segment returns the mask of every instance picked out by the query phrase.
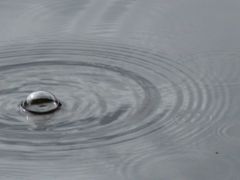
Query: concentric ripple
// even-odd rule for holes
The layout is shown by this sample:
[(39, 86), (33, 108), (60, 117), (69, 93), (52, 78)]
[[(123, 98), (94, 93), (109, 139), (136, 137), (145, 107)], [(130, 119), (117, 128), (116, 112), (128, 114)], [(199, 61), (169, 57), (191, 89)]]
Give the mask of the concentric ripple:
[[(177, 142), (183, 144), (189, 143), (204, 135), (212, 125), (222, 117), (228, 106), (228, 98), (226, 89), (221, 86), (211, 86), (211, 82), (201, 77), (196, 69), (189, 69), (185, 61), (179, 62), (144, 49), (123, 44), (82, 40), (68, 42), (52, 41), (15, 45), (2, 48), (0, 54), (0, 89), (0, 149), (20, 149), (27, 151), (52, 152), (74, 150), (114, 144), (132, 140), (154, 133), (158, 133), (159, 141), (167, 138), (170, 143)], [(28, 94), (39, 89), (45, 91), (52, 92), (60, 99), (62, 106), (60, 110), (50, 115), (36, 116), (20, 112), (18, 105)]]
[(194, 56), (192, 60), (194, 61), (195, 65), (199, 70), (199, 76), (212, 82), (211, 86), (220, 87), (223, 89), (228, 89), (228, 94), (230, 94), (229, 98), (226, 99), (229, 107), (228, 112), (224, 114), (224, 116), (214, 128), (215, 133), (215, 137), (218, 137), (221, 141), (226, 140), (227, 143), (230, 143), (235, 145), (239, 143), (240, 139), (239, 140), (240, 135), (239, 130), (240, 126), (239, 121), (239, 101), (240, 103), (239, 94), (240, 87), (239, 84), (239, 75), (240, 60), (239, 62), (240, 55), (239, 50), (223, 50), (221, 51), (216, 51), (205, 53), (200, 53)]

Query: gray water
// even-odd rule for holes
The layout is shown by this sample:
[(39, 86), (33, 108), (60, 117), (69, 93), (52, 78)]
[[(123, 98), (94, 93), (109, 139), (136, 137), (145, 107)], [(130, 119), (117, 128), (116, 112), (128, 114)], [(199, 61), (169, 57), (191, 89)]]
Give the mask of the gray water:
[[(240, 96), (240, 32), (240, 1), (232, 0), (176, 0), (172, 1), (162, 0), (103, 0), (99, 1), (87, 0), (41, 0), (37, 1), (23, 0), (0, 1), (0, 180), (51, 180), (55, 179), (66, 180), (212, 180), (240, 180), (240, 123), (239, 118)], [(51, 114), (37, 115), (22, 111), (20, 105), (31, 92), (39, 90), (48, 91), (60, 99), (62, 105), (59, 110)]]

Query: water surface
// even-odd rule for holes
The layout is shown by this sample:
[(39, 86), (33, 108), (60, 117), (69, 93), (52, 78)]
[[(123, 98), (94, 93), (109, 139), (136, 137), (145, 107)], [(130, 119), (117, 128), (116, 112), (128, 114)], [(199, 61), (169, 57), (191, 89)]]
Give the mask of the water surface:
[[(239, 143), (240, 133), (239, 113), (240, 67), (239, 34), (240, 26), (238, 22), (240, 2), (234, 1), (192, 1), (188, 0), (174, 1), (156, 1), (116, 0), (94, 1), (88, 0), (80, 1), (72, 0), (68, 1), (42, 0), (35, 2), (25, 1), (0, 1), (0, 91), (0, 169), (1, 179), (12, 180), (27, 179), (62, 179), (107, 180), (113, 178), (117, 180), (198, 180), (206, 179), (213, 180), (237, 180), (240, 175)], [(36, 115), (22, 111), (20, 104), (30, 93), (38, 90), (51, 92), (61, 101), (62, 107), (53, 113), (41, 115)]]

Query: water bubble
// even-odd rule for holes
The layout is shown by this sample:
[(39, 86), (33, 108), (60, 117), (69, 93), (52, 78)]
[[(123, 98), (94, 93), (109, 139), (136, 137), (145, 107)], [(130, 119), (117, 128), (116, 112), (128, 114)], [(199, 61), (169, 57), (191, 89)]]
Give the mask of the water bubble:
[(49, 92), (43, 91), (37, 91), (28, 95), (28, 96), (25, 101), (23, 101), (21, 105), (23, 109), (31, 113), (36, 114), (45, 114), (53, 112), (57, 110), (61, 105), (61, 104), (53, 94)]

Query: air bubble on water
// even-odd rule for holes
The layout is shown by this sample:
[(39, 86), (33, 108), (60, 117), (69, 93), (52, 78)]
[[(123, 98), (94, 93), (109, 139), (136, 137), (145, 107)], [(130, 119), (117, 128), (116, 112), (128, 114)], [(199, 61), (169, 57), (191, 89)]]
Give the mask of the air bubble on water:
[(61, 104), (58, 100), (52, 93), (44, 91), (36, 91), (34, 92), (33, 92), (27, 96), (26, 100), (21, 103), (22, 108), (26, 111), (31, 113), (38, 114), (45, 114), (53, 112), (57, 110), (61, 105)]

